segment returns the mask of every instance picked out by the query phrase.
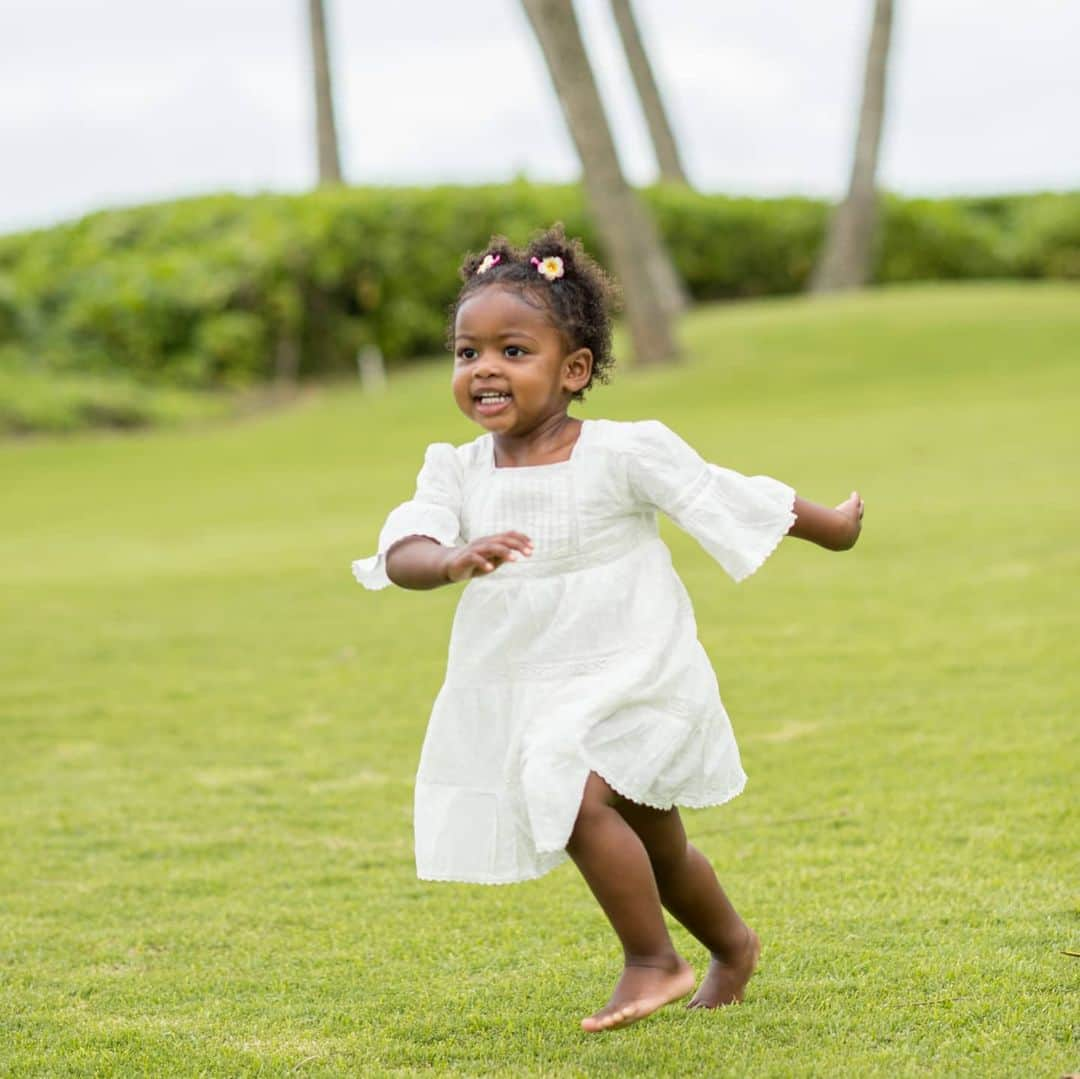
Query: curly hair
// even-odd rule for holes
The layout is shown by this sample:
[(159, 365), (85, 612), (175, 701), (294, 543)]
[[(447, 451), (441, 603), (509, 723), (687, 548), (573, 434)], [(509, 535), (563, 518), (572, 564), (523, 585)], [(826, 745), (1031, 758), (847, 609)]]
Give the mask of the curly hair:
[[(618, 288), (613, 280), (585, 251), (579, 239), (566, 237), (561, 222), (535, 235), (526, 248), (515, 247), (503, 236), (494, 236), (483, 252), (467, 254), (459, 270), (463, 284), (449, 311), (448, 340), (452, 351), (455, 320), (462, 304), (482, 289), (496, 286), (516, 291), (527, 303), (546, 309), (554, 326), (562, 333), (569, 351), (587, 347), (593, 355), (592, 372), (588, 383), (571, 396), (580, 401), (595, 382), (608, 383), (613, 366), (611, 318), (619, 303)], [(561, 258), (563, 274), (551, 280), (540, 272), (537, 263), (553, 257)]]

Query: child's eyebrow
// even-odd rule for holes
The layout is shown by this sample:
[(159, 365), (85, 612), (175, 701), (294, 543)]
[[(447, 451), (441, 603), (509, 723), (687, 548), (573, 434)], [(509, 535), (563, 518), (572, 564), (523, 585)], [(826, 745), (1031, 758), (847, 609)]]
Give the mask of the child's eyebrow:
[[(536, 344), (536, 340), (532, 335), (527, 332), (522, 330), (510, 329), (492, 335), (495, 339), (522, 338), (530, 341)], [(465, 332), (460, 332), (455, 335), (455, 341), (469, 341), (476, 340), (480, 335), (476, 335)]]

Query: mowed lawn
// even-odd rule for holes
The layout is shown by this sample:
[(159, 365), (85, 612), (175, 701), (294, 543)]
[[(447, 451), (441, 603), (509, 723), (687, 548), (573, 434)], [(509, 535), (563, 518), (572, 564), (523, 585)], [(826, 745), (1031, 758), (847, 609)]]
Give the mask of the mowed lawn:
[[(1080, 578), (1080, 287), (1000, 285), (903, 289), (823, 302), (779, 301), (698, 310), (683, 325), (689, 360), (677, 369), (622, 374), (581, 409), (582, 416), (662, 419), (719, 464), (780, 477), (814, 500), (836, 503), (857, 486), (868, 502), (863, 540), (852, 553), (832, 554), (789, 540), (755, 577), (736, 587), (687, 536), (666, 528), (738, 734), (751, 784), (730, 806), (686, 814), (688, 828), (765, 944), (745, 1005), (705, 1014), (673, 1007), (626, 1031), (587, 1037), (577, 1022), (607, 999), (621, 958), (606, 922), (570, 865), (537, 882), (501, 888), (422, 884), (411, 865), (411, 785), (428, 710), (440, 681), (456, 591), (366, 593), (351, 581), (349, 560), (370, 553), (385, 511), (409, 496), (427, 442), (474, 437), (449, 398), (447, 360), (394, 378), (384, 398), (324, 390), (292, 410), (186, 432), (9, 443), (0, 448), (3, 753), (0, 757), (0, 1075), (356, 1075), (1055, 1076), (1079, 1069), (1080, 961), (1076, 895), (1080, 866), (1077, 586)], [(703, 951), (679, 929), (676, 939), (701, 970)]]

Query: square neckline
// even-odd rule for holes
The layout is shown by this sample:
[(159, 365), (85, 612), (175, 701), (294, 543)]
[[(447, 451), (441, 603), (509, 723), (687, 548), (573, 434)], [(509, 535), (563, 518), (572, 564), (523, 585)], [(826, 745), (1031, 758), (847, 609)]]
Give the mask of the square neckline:
[(574, 463), (580, 446), (585, 439), (587, 431), (593, 421), (589, 419), (582, 418), (578, 437), (571, 448), (570, 455), (564, 460), (533, 465), (511, 466), (498, 466), (495, 462), (495, 448), (493, 435), (489, 433), (485, 436), (488, 440), (489, 450), (487, 457), (489, 465), (489, 471), (495, 473), (533, 472), (541, 470), (566, 467)]

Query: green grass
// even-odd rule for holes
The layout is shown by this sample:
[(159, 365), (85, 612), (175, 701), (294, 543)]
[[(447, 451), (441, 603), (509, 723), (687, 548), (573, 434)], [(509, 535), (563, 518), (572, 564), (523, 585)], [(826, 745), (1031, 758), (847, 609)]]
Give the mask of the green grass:
[[(745, 1005), (709, 1014), (672, 1008), (622, 1033), (588, 1038), (577, 1021), (604, 1001), (618, 969), (615, 941), (572, 866), (532, 884), (487, 888), (418, 883), (411, 862), (411, 783), (428, 708), (440, 681), (455, 592), (367, 594), (351, 582), (348, 561), (369, 552), (385, 511), (409, 493), (427, 441), (473, 437), (451, 404), (445, 366), (401, 375), (381, 400), (343, 390), (229, 427), (11, 444), (0, 450), (3, 754), (0, 764), (0, 1075), (363, 1075), (1056, 1076), (1079, 1067), (1080, 962), (1077, 918), (1077, 587), (1080, 564), (1076, 402), (1080, 391), (1080, 289), (1057, 285), (903, 289), (829, 302), (783, 301), (697, 311), (683, 327), (691, 359), (679, 369), (628, 374), (595, 393), (583, 415), (661, 418), (721, 464), (779, 475), (815, 501), (839, 501), (856, 484), (868, 500), (864, 537), (855, 552), (838, 556), (789, 540), (756, 578), (736, 588), (686, 536), (667, 530), (737, 729), (751, 785), (731, 806), (686, 815), (689, 829), (766, 945)], [(677, 936), (700, 970), (701, 950)]]
[(221, 419), (236, 415), (251, 407), (260, 395), (255, 391), (197, 391), (170, 386), (141, 383), (120, 374), (95, 374), (28, 369), (23, 363), (6, 361), (0, 347), (0, 436), (39, 434), (70, 434), (98, 428), (129, 429), (190, 424)]

